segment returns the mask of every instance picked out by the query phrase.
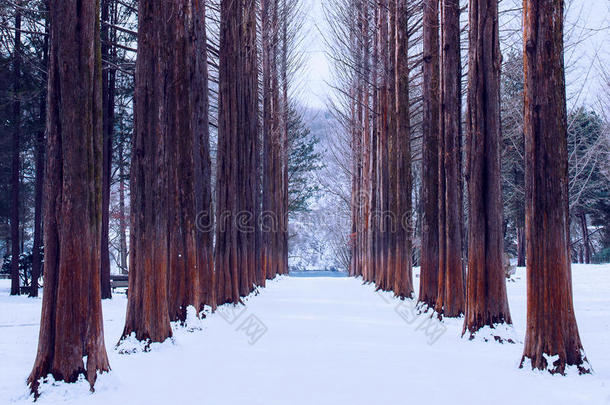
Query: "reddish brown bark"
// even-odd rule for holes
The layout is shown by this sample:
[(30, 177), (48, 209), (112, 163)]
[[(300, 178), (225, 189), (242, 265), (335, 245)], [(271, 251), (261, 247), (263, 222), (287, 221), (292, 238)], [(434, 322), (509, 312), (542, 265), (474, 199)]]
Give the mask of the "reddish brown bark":
[(442, 0), (441, 31), (442, 66), (441, 75), (441, 140), (439, 160), (441, 161), (439, 174), (441, 178), (440, 197), (439, 233), (440, 235), (438, 292), (435, 310), (446, 317), (456, 317), (464, 313), (465, 303), (463, 266), (462, 261), (461, 168), (461, 91), (460, 39), (460, 6), (458, 0)]
[(104, 343), (100, 285), (101, 169), (102, 158), (101, 141), (101, 67), (97, 2), (62, 1), (50, 3), (50, 49), (47, 130), (48, 135), (44, 230), (45, 254), (44, 292), (37, 358), (27, 382), (36, 395), (40, 378), (52, 374), (56, 380), (74, 382), (83, 374), (93, 388), (98, 372), (110, 370)]
[(263, 66), (263, 144), (262, 211), (262, 266), (266, 279), (272, 279), (278, 274), (284, 274), (287, 270), (287, 264), (283, 264), (284, 256), (283, 250), (284, 246), (285, 215), (284, 208), (284, 131), (282, 106), (280, 102), (280, 55), (279, 42), (280, 29), (279, 2), (275, 0), (263, 0), (262, 5), (263, 28), (262, 32), (263, 46), (262, 50)]
[(282, 43), (280, 69), (280, 74), (282, 82), (282, 130), (281, 157), (282, 167), (281, 172), (282, 190), (281, 205), (280, 249), (280, 274), (288, 274), (289, 270), (288, 261), (288, 226), (289, 188), (288, 165), (289, 152), (288, 148), (289, 144), (288, 123), (290, 101), (288, 93), (289, 88), (288, 73), (289, 68), (288, 53), (288, 48), (290, 40), (288, 30), (290, 10), (287, 4), (287, 0), (282, 0), (281, 31)]
[(511, 322), (506, 291), (506, 285), (503, 261), (503, 243), (500, 147), (500, 77), (501, 61), (498, 19), (498, 4), (496, 0), (471, 0), (469, 7), (469, 51), (467, 137), (467, 169), (469, 212), (468, 268), (466, 309), (463, 333), (469, 332), (471, 337), (482, 327)]
[(387, 4), (388, 10), (388, 51), (387, 70), (388, 92), (388, 122), (387, 145), (387, 158), (388, 162), (387, 167), (388, 173), (386, 174), (388, 181), (387, 200), (389, 228), (387, 230), (387, 244), (384, 252), (386, 259), (386, 275), (384, 289), (389, 290), (394, 290), (398, 271), (397, 254), (398, 241), (397, 240), (399, 229), (401, 225), (398, 210), (398, 184), (399, 180), (397, 176), (398, 155), (397, 140), (397, 114), (396, 110), (397, 104), (396, 59), (397, 55), (396, 48), (396, 0), (388, 0)]
[(362, 211), (361, 218), (361, 233), (362, 277), (365, 282), (370, 282), (372, 279), (372, 266), (370, 247), (371, 240), (372, 194), (371, 188), (373, 173), (373, 169), (371, 153), (374, 149), (371, 140), (373, 139), (371, 135), (370, 90), (371, 71), (369, 58), (371, 53), (370, 46), (369, 19), (369, 1), (361, 1), (362, 13), (360, 32), (361, 38), (363, 61), (363, 93), (362, 108), (363, 112), (361, 138), (362, 167), (360, 196), (359, 203)]
[[(362, 274), (361, 237), (361, 226), (362, 204), (361, 198), (362, 170), (362, 154), (361, 131), (362, 109), (362, 89), (363, 81), (361, 75), (357, 73), (352, 77), (350, 108), (350, 119), (352, 166), (351, 191), (351, 231), (350, 235), (351, 251), (351, 261), (349, 271), (351, 276), (358, 276)], [(351, 35), (350, 41), (354, 51), (355, 64), (359, 67), (362, 63), (362, 52), (357, 25), (355, 25), (350, 29)], [(357, 4), (354, 4), (355, 12), (360, 13), (359, 8)]]
[(394, 246), (395, 256), (395, 273), (393, 290), (398, 297), (409, 297), (413, 296), (412, 265), (411, 261), (412, 249), (412, 220), (411, 213), (412, 209), (411, 146), (409, 76), (409, 57), (408, 53), (409, 43), (409, 6), (407, 0), (396, 0), (396, 120), (396, 138), (395, 142), (396, 150), (395, 157), (396, 161), (395, 172), (396, 192), (395, 215), (397, 223)]
[[(270, 151), (272, 138), (273, 112), (271, 89), (271, 75), (275, 65), (273, 55), (273, 50), (271, 40), (271, 33), (273, 28), (270, 26), (272, 9), (275, 3), (271, 0), (261, 0), (261, 26), (265, 28), (261, 29), (262, 57), (262, 151)], [(264, 286), (266, 280), (271, 272), (270, 266), (271, 256), (271, 242), (270, 235), (272, 223), (272, 219), (268, 214), (271, 208), (271, 195), (272, 179), (271, 160), (268, 153), (263, 153), (262, 158), (262, 191), (261, 202), (262, 206), (261, 229), (261, 263), (262, 277), (260, 281), (260, 285)]]
[(192, 28), (193, 42), (193, 67), (190, 71), (190, 102), (192, 107), (191, 120), (193, 131), (193, 151), (195, 206), (198, 223), (196, 235), (197, 267), (199, 272), (199, 278), (201, 305), (216, 306), (216, 299), (213, 254), (213, 225), (211, 181), (211, 167), (209, 129), (208, 65), (205, 5), (204, 0), (198, 0), (193, 3), (193, 24)]
[[(524, 350), (521, 367), (528, 363), (535, 369), (546, 369), (553, 373), (565, 373), (566, 366), (576, 365), (581, 373), (589, 373), (590, 369), (580, 339), (574, 313), (571, 280), (569, 227), (567, 125), (563, 52), (563, 0), (524, 0), (524, 7), (525, 138), (526, 226), (527, 252), (527, 324)], [(556, 355), (552, 364), (547, 360)]]
[(204, 172), (207, 149), (207, 85), (203, 84), (207, 70), (205, 70), (205, 55), (203, 2), (199, 0), (181, 0), (166, 9), (165, 27), (169, 49), (167, 72), (169, 82), (164, 99), (167, 123), (165, 136), (173, 141), (168, 143), (169, 161), (168, 191), (170, 196), (169, 215), (169, 261), (168, 310), (171, 321), (185, 321), (188, 307), (192, 306), (197, 310), (203, 307), (206, 287), (202, 285), (203, 281), (211, 282), (211, 239), (203, 240), (202, 236), (210, 236), (207, 232), (199, 236), (196, 222), (199, 212), (210, 212), (209, 199), (205, 205), (203, 199), (210, 195), (203, 185), (211, 175), (210, 171)]
[(376, 3), (373, 3), (371, 31), (370, 36), (370, 42), (372, 47), (371, 58), (371, 67), (368, 75), (368, 79), (371, 84), (370, 102), (371, 104), (371, 125), (369, 149), (370, 162), (369, 179), (369, 186), (366, 191), (370, 202), (370, 214), (368, 223), (369, 229), (367, 240), (367, 255), (369, 259), (368, 267), (369, 275), (366, 280), (368, 282), (376, 283), (378, 273), (377, 258), (377, 242), (379, 229), (378, 212), (378, 175), (377, 149), (379, 126), (379, 120), (378, 109), (379, 103), (378, 88), (377, 84), (379, 79), (378, 46), (377, 35), (378, 26), (377, 23), (379, 11)]
[(378, 0), (378, 27), (377, 34), (379, 66), (378, 99), (378, 115), (377, 160), (377, 185), (378, 201), (377, 205), (378, 227), (376, 246), (376, 266), (377, 270), (376, 285), (383, 290), (388, 290), (388, 253), (389, 231), (391, 227), (391, 217), (389, 201), (389, 161), (388, 157), (389, 111), (390, 86), (389, 79), (389, 61), (388, 0)]
[(423, 115), (422, 126), (423, 130), (422, 153), (422, 234), (420, 284), (418, 301), (429, 307), (434, 308), (438, 291), (439, 255), (439, 131), (439, 108), (440, 87), (439, 66), (439, 0), (425, 0), (423, 4), (424, 9), (423, 20)]
[(238, 184), (239, 196), (238, 200), (239, 212), (243, 214), (239, 221), (242, 225), (238, 229), (238, 243), (242, 249), (241, 257), (242, 274), (240, 278), (240, 294), (245, 297), (253, 290), (256, 283), (257, 266), (261, 256), (257, 248), (260, 236), (258, 225), (258, 220), (260, 215), (259, 202), (260, 174), (259, 163), (259, 146), (258, 75), (257, 38), (257, 3), (253, 0), (243, 0), (243, 22), (242, 26), (240, 50), (244, 68), (244, 76), (242, 110), (240, 116), (239, 133), (241, 137), (238, 144), (240, 148), (242, 159), (239, 167)]
[(171, 83), (167, 65), (172, 61), (169, 51), (174, 45), (166, 31), (168, 25), (166, 21), (174, 7), (168, 2), (139, 2), (138, 56), (136, 66), (135, 110), (135, 127), (132, 152), (131, 175), (129, 291), (126, 320), (122, 338), (134, 333), (137, 340), (161, 342), (172, 336), (168, 307), (168, 267), (169, 225), (168, 214), (171, 201), (169, 193), (170, 143), (166, 111), (168, 98), (166, 92)]
[(219, 90), (219, 110), (216, 203), (217, 224), (216, 229), (215, 273), (217, 278), (218, 305), (228, 302), (238, 303), (241, 295), (246, 295), (253, 289), (254, 267), (258, 261), (256, 249), (256, 220), (258, 215), (257, 198), (259, 180), (258, 157), (258, 135), (252, 120), (256, 120), (258, 112), (252, 97), (257, 98), (257, 85), (256, 54), (255, 50), (256, 34), (252, 32), (255, 3), (250, 1), (221, 2)]

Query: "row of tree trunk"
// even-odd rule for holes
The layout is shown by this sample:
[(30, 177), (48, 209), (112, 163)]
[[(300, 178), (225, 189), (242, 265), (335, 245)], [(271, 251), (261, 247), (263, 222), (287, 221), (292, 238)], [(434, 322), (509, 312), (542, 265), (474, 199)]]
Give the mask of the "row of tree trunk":
[[(262, 91), (264, 117), (262, 134), (259, 127), (259, 73), (257, 35), (257, 2), (250, 0), (221, 3), (220, 18), (218, 147), (216, 175), (216, 212), (212, 208), (212, 175), (210, 154), (207, 41), (203, 0), (181, 0), (169, 2), (138, 2), (138, 50), (134, 109), (135, 123), (131, 168), (129, 291), (125, 326), (122, 339), (132, 336), (147, 343), (162, 342), (172, 336), (171, 321), (185, 322), (189, 306), (198, 311), (226, 303), (236, 303), (277, 274), (287, 273), (287, 137), (284, 117), (287, 110), (286, 67), (278, 46), (281, 26), (286, 24), (276, 0), (261, 15), (274, 21), (264, 31), (270, 42), (262, 50), (269, 85)], [(116, 34), (108, 27), (100, 29), (100, 17), (106, 22), (113, 9), (109, 1), (102, 2), (50, 2), (50, 40), (44, 230), (45, 258), (45, 290), (37, 359), (28, 381), (35, 395), (41, 379), (51, 374), (58, 380), (73, 382), (83, 373), (93, 388), (97, 373), (109, 370), (104, 340), (101, 306), (102, 291), (108, 285), (109, 264), (100, 258), (107, 255), (107, 223), (113, 117), (112, 69), (102, 72), (101, 57), (113, 51), (102, 44)], [(261, 138), (269, 149), (261, 152)]]
[(352, 254), (350, 274), (363, 277), (366, 282), (373, 282), (382, 290), (392, 290), (400, 297), (410, 297), (413, 293), (412, 271), (411, 177), (410, 73), (409, 40), (413, 34), (412, 23), (413, 7), (405, 0), (383, 0), (374, 4), (371, 10), (367, 1), (357, 2), (355, 8), (358, 17), (355, 24), (350, 28), (351, 37), (350, 41), (354, 62), (358, 68), (353, 77), (351, 100), (351, 121), (353, 161), (352, 172), (352, 230), (351, 234)]
[[(454, 317), (465, 315), (463, 333), (472, 338), (482, 328), (511, 323), (505, 284), (501, 180), (500, 79), (502, 58), (500, 53), (498, 3), (494, 0), (469, 0), (468, 86), (465, 143), (462, 136), (460, 5), (459, 0), (423, 0), (423, 40), (422, 203), (421, 268), (419, 300), (423, 308), (433, 309), (439, 316)], [(350, 29), (350, 47), (354, 67), (351, 87), (352, 185), (352, 257), (350, 273), (402, 297), (409, 297), (413, 292), (411, 279), (411, 171), (409, 109), (409, 3), (401, 0), (379, 0), (370, 13), (367, 2), (358, 3), (353, 7), (358, 16)], [(569, 232), (565, 94), (562, 35), (563, 2), (559, 0), (526, 0), (524, 4), (526, 191), (526, 226), (523, 241), (527, 251), (528, 293), (528, 323), (523, 362), (530, 359), (532, 367), (563, 373), (567, 365), (576, 365), (582, 373), (589, 370), (579, 337), (572, 305)], [(468, 215), (467, 272), (463, 255), (465, 239), (462, 189), (464, 178), (467, 182)], [(466, 146), (466, 169), (462, 168), (462, 143)], [(556, 356), (557, 360), (549, 365), (548, 356)]]

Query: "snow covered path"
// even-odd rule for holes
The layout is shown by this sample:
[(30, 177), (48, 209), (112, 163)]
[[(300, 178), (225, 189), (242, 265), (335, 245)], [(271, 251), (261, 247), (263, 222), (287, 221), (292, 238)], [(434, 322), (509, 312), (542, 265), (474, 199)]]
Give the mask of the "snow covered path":
[[(400, 301), (374, 291), (373, 287), (355, 279), (290, 277), (274, 281), (257, 296), (250, 297), (245, 306), (219, 312), (200, 322), (203, 329), (189, 332), (184, 328), (176, 328), (174, 344), (153, 345), (152, 352), (120, 356), (113, 348), (122, 330), (126, 300), (121, 294), (104, 304), (105, 333), (112, 372), (99, 377), (95, 394), (90, 394), (86, 383), (45, 385), (39, 403), (90, 404), (240, 404), (283, 405), (423, 403), (436, 404), (601, 404), (610, 403), (610, 351), (607, 347), (610, 330), (610, 266), (574, 266), (574, 277), (576, 313), (584, 346), (595, 370), (594, 376), (555, 376), (517, 369), (523, 346), (460, 340), (462, 320), (447, 320), (442, 324), (414, 312), (411, 301)], [(29, 403), (24, 381), (34, 362), (41, 300), (8, 297), (7, 284), (0, 284), (0, 403)], [(523, 341), (525, 318), (525, 277), (523, 268), (518, 270), (516, 282), (507, 284), (517, 340)]]

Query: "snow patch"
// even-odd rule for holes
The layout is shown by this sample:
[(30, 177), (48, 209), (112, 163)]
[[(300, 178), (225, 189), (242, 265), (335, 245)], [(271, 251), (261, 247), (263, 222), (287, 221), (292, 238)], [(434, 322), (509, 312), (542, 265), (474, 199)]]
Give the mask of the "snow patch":
[(465, 332), (463, 336), (464, 337), (471, 341), (494, 342), (514, 344), (518, 342), (521, 343), (517, 337), (514, 327), (509, 324), (503, 323), (501, 324), (495, 324), (491, 326), (487, 325), (473, 333), (467, 330)]

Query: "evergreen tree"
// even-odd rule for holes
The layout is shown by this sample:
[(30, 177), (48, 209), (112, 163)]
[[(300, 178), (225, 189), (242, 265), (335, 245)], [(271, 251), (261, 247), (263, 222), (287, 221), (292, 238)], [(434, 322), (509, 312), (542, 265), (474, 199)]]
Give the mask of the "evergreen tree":
[(289, 152), (288, 159), (289, 214), (308, 211), (310, 201), (319, 191), (319, 184), (312, 182), (312, 177), (313, 173), (322, 168), (321, 157), (320, 153), (316, 152), (316, 147), (319, 142), (318, 138), (310, 135), (310, 130), (303, 121), (302, 115), (294, 108), (290, 108), (288, 114), (288, 148)]

